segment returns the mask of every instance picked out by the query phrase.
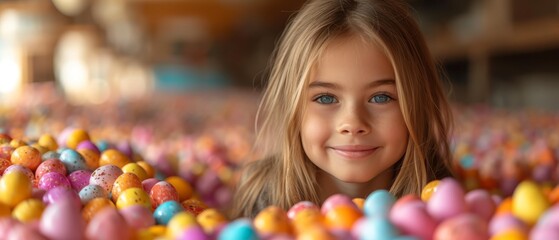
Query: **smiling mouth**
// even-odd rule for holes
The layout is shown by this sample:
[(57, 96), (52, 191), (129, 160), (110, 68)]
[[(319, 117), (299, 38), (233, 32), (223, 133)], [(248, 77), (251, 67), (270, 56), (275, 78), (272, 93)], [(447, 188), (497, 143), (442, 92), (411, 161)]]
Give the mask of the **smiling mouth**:
[(341, 146), (339, 147), (331, 147), (332, 150), (339, 155), (340, 155), (346, 158), (351, 158), (353, 159), (366, 157), (372, 154), (376, 151), (378, 147), (355, 146)]

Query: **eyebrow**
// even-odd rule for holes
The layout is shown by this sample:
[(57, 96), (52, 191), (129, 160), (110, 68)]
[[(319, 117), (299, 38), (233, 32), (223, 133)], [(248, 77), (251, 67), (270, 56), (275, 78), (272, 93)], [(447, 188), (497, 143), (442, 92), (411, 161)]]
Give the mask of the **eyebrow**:
[[(315, 81), (311, 83), (310, 82), (309, 88), (316, 88), (320, 87), (327, 88), (335, 89), (339, 89), (341, 88), (338, 84), (320, 81)], [(376, 87), (384, 85), (395, 85), (395, 80), (393, 79), (383, 79), (375, 81), (374, 81), (370, 83), (366, 86), (367, 89)]]

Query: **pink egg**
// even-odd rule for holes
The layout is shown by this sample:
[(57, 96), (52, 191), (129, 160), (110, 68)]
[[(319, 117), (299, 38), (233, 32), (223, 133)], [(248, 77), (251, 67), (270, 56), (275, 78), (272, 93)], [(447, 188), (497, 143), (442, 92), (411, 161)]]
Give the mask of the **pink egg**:
[(423, 239), (432, 239), (433, 235), (437, 226), (437, 221), (431, 217), (427, 210), (426, 204), (422, 201), (418, 199), (400, 203), (393, 205), (392, 209), (390, 210), (389, 217), (393, 224), (405, 234), (410, 235), (417, 236)]
[(161, 180), (159, 180), (155, 178), (149, 178), (142, 181), (142, 186), (144, 190), (148, 193), (149, 193), (154, 185), (160, 181)]
[(99, 149), (94, 143), (89, 140), (84, 140), (77, 145), (76, 150), (85, 149), (93, 150), (95, 153), (100, 154), (100, 150)]
[(68, 175), (68, 179), (70, 183), (72, 188), (77, 192), (81, 191), (82, 188), (88, 185), (89, 185), (89, 181), (91, 177), (92, 173), (91, 171), (87, 170), (76, 170)]
[(156, 183), (151, 189), (149, 193), (153, 209), (156, 209), (160, 204), (164, 202), (173, 200), (174, 201), (179, 202), (179, 197), (177, 192), (175, 188), (169, 183), (165, 181), (161, 181), (157, 183)]
[(549, 228), (535, 228), (530, 232), (529, 239), (534, 240), (542, 240), (559, 239), (559, 229)]
[(449, 239), (458, 240), (485, 240), (489, 239), (488, 229), (487, 224), (482, 218), (474, 214), (469, 213), (465, 213), (450, 218), (446, 220), (439, 224), (435, 231), (433, 240), (445, 240)]
[(66, 200), (62, 200), (47, 206), (42, 215), (39, 226), (42, 234), (51, 239), (84, 239), (84, 233), (86, 224), (81, 214), (80, 209), (72, 201)]
[(294, 205), (288, 210), (287, 215), (289, 219), (293, 220), (297, 213), (304, 209), (316, 209), (317, 211), (321, 211), (320, 210), (317, 205), (309, 201), (302, 201), (300, 202), (299, 202)]
[(518, 229), (525, 233), (529, 232), (528, 231), (528, 226), (521, 220), (513, 215), (513, 214), (508, 213), (506, 214), (502, 214), (494, 216), (489, 223), (489, 232), (491, 235), (495, 235), (502, 232), (512, 229)]
[(555, 204), (555, 205), (546, 211), (540, 218), (537, 223), (535, 227), (539, 228), (540, 227), (548, 227), (552, 228), (559, 229), (559, 205)]
[(39, 232), (31, 226), (26, 224), (20, 224), (15, 226), (14, 226), (7, 235), (6, 240), (19, 240), (23, 239), (28, 240), (47, 240), (47, 238), (45, 237)]
[(189, 240), (193, 239), (202, 240), (209, 240), (210, 238), (204, 231), (200, 226), (198, 226), (194, 225), (185, 229), (180, 233), (176, 239), (177, 240)]
[(467, 207), (466, 203), (464, 190), (458, 181), (452, 178), (446, 178), (441, 180), (438, 186), (437, 191), (433, 193), (431, 197), (427, 203), (427, 209), (430, 214), (433, 218), (439, 222), (441, 222), (452, 217), (457, 216), (467, 211)]
[(42, 189), (48, 192), (51, 189), (53, 189), (57, 187), (71, 188), (71, 185), (69, 181), (66, 176), (60, 173), (56, 172), (51, 172), (44, 174), (39, 181), (38, 186), (38, 188)]
[(93, 217), (87, 226), (86, 232), (86, 236), (88, 240), (92, 240), (121, 239), (130, 239), (132, 233), (130, 228), (123, 216), (114, 208), (104, 208)]
[(120, 213), (124, 218), (129, 226), (135, 229), (147, 228), (155, 224), (155, 220), (151, 211), (143, 206), (139, 205), (133, 205), (119, 210)]
[(321, 210), (322, 214), (326, 214), (328, 212), (332, 209), (338, 206), (344, 205), (352, 207), (358, 209), (358, 208), (349, 196), (341, 194), (334, 194), (327, 198), (323, 203), (321, 207)]
[(5, 236), (8, 235), (11, 230), (18, 225), (22, 224), (22, 223), (11, 217), (8, 216), (4, 217), (0, 217), (0, 233)]
[(90, 177), (89, 184), (94, 185), (98, 185), (104, 188), (107, 193), (111, 193), (113, 185), (116, 180), (123, 172), (120, 168), (114, 165), (104, 165), (94, 170)]
[(52, 204), (57, 202), (69, 200), (70, 201), (78, 208), (82, 206), (81, 201), (78, 194), (73, 189), (64, 187), (56, 187), (46, 192), (44, 196), (43, 197), (43, 202), (48, 205), (48, 204)]
[(465, 199), (467, 207), (471, 213), (476, 214), (484, 219), (484, 220), (489, 221), (493, 215), (496, 209), (495, 203), (491, 196), (486, 190), (481, 189), (477, 189), (471, 191), (466, 194)]
[(67, 171), (65, 165), (58, 159), (49, 159), (42, 162), (35, 171), (35, 178), (39, 181), (41, 177), (47, 173), (52, 172), (57, 172), (63, 175), (67, 175)]

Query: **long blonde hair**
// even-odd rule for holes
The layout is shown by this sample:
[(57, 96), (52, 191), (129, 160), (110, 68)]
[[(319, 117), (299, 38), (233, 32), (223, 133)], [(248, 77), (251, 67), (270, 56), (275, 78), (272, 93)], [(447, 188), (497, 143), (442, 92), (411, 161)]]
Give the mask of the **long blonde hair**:
[(257, 116), (257, 131), (256, 146), (265, 153), (266, 159), (253, 162), (248, 165), (237, 189), (231, 213), (232, 217), (253, 217), (264, 207), (274, 205), (287, 209), (299, 201), (308, 200), (319, 204), (318, 189), (316, 178), (316, 167), (307, 158), (303, 150), (300, 138), (301, 119), (304, 108), (301, 100), (304, 96), (313, 67), (329, 42), (336, 37), (351, 35), (357, 35), (368, 41), (372, 41), (381, 47), (394, 67), (399, 103), (409, 134), (405, 156), (394, 166), (396, 173), (390, 191), (397, 196), (410, 193), (419, 195), (423, 186), (429, 181), (451, 175), (450, 154), (448, 139), (452, 120), (451, 112), (433, 61), (420, 31), (407, 5), (399, 1), (389, 0), (317, 0), (307, 2), (290, 22), (284, 32), (272, 58), (270, 76), (260, 104)]

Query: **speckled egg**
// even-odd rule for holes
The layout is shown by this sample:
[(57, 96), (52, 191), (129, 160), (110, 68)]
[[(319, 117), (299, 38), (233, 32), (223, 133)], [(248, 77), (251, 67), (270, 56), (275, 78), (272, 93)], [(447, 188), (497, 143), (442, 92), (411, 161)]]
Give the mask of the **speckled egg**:
[(106, 165), (100, 167), (93, 171), (89, 183), (93, 185), (98, 185), (104, 188), (107, 193), (111, 193), (113, 185), (117, 178), (123, 173), (121, 169), (118, 167), (114, 165)]
[(76, 151), (72, 149), (67, 149), (63, 151), (62, 150), (60, 157), (60, 159), (65, 166), (68, 171), (68, 173), (71, 173), (78, 170), (89, 170), (89, 169), (84, 159), (81, 155), (81, 154)]
[(128, 188), (122, 192), (116, 202), (116, 205), (118, 209), (120, 209), (134, 205), (140, 205), (145, 207), (149, 209), (151, 209), (152, 205), (150, 200), (150, 196), (141, 188)]
[(70, 182), (65, 175), (62, 174), (58, 172), (51, 172), (44, 174), (39, 180), (38, 184), (38, 188), (47, 191), (54, 188), (59, 187), (72, 188)]
[(88, 170), (78, 170), (71, 173), (67, 177), (70, 183), (72, 188), (77, 192), (80, 192), (82, 188), (88, 185), (89, 185), (89, 181), (91, 177), (92, 173), (92, 171)]
[(208, 208), (208, 206), (203, 202), (198, 199), (192, 198), (191, 198), (181, 202), (181, 204), (185, 210), (186, 211), (196, 216), (202, 212), (204, 210)]
[(164, 202), (169, 201), (174, 201), (179, 202), (179, 197), (177, 192), (173, 186), (169, 183), (164, 181), (161, 181), (157, 183), (151, 188), (149, 195), (154, 209)]
[(35, 178), (38, 182), (41, 178), (41, 177), (47, 173), (52, 172), (57, 172), (63, 175), (67, 175), (67, 171), (65, 165), (58, 159), (50, 159), (43, 161), (38, 167), (35, 172)]
[(136, 163), (128, 163), (122, 167), (123, 172), (126, 173), (132, 173), (136, 175), (139, 179), (141, 181), (147, 179), (147, 174), (143, 168), (139, 165)]
[(5, 169), (4, 174), (4, 175), (8, 173), (17, 171), (23, 173), (32, 183), (35, 182), (35, 179), (33, 171), (32, 171), (28, 168), (21, 165), (15, 164), (14, 165), (10, 165), (9, 167)]
[(8, 167), (12, 164), (11, 161), (5, 158), (1, 158), (0, 156), (0, 177)]
[(129, 188), (142, 188), (142, 185), (140, 180), (135, 174), (131, 173), (126, 173), (121, 174), (115, 181), (112, 188), (111, 197), (115, 202), (123, 191)]
[(80, 190), (79, 195), (81, 201), (84, 206), (86, 204), (93, 199), (98, 198), (106, 198), (109, 196), (108, 195), (102, 187), (98, 185), (87, 185)]
[(30, 146), (22, 146), (15, 149), (11, 156), (11, 162), (14, 164), (18, 164), (28, 168), (33, 171), (38, 167), (41, 162), (41, 153), (36, 149)]

